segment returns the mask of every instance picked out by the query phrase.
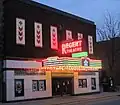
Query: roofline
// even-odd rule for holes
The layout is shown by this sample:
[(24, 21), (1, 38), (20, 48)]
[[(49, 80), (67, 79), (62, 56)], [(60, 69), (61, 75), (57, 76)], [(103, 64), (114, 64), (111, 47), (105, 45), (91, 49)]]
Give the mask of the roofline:
[[(32, 5), (40, 8), (45, 9), (49, 11), (51, 11), (64, 16), (67, 16), (74, 19), (79, 20), (82, 22), (83, 22), (94, 25), (96, 24), (94, 22), (87, 19), (82, 18), (80, 17), (67, 12), (65, 12), (61, 10), (48, 6), (34, 1), (32, 0), (18, 0), (23, 2), (24, 2), (24, 3)], [(8, 0), (9, 1), (11, 0)], [(7, 0), (6, 0), (6, 1), (7, 1)]]

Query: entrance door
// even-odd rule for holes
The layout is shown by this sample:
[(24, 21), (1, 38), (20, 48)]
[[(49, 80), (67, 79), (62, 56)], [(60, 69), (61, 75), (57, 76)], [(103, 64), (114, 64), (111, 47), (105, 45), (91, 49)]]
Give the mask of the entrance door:
[(52, 94), (55, 95), (61, 95), (61, 91), (63, 94), (72, 94), (72, 78), (52, 78)]

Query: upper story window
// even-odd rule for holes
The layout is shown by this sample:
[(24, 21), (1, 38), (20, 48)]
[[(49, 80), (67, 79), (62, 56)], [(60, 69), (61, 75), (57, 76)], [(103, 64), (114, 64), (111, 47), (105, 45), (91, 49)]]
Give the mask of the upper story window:
[(83, 39), (83, 34), (81, 33), (79, 33), (77, 34), (78, 40)]
[(66, 30), (66, 40), (72, 40), (72, 31), (68, 30)]

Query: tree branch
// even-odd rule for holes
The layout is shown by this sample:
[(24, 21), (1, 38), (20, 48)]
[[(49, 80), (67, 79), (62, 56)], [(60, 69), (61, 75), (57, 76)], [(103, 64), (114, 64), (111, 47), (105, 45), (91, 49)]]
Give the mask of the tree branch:
[[(107, 48), (106, 46), (104, 52), (108, 60), (108, 65), (110, 70), (112, 71), (114, 68), (116, 60), (117, 57), (120, 52), (120, 46), (117, 46), (116, 45), (116, 39), (114, 38), (119, 37), (120, 37), (120, 20), (115, 19), (109, 12), (105, 15), (105, 19), (104, 24), (102, 28), (97, 28), (97, 34), (100, 39), (100, 41), (106, 40), (110, 40), (107, 44), (106, 42), (107, 46)], [(115, 48), (117, 47), (117, 49)]]

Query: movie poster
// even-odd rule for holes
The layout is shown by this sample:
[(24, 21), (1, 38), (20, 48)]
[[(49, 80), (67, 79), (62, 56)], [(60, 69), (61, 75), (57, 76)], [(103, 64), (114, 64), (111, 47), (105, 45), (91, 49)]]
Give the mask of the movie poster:
[(78, 83), (79, 88), (87, 88), (87, 80), (85, 79), (80, 79), (79, 78)]
[(39, 91), (45, 91), (46, 89), (46, 83), (45, 82), (47, 81), (43, 80), (39, 80)]
[(15, 97), (24, 96), (24, 80), (22, 79), (15, 79)]
[(79, 78), (78, 83), (79, 88), (82, 88), (83, 84), (82, 80), (80, 79)]
[(83, 79), (83, 88), (87, 88), (87, 80), (85, 79)]
[(91, 78), (91, 89), (94, 90), (96, 89), (96, 79), (95, 78)]
[(33, 80), (32, 83), (32, 90), (34, 91), (38, 91), (38, 81), (37, 80)]

